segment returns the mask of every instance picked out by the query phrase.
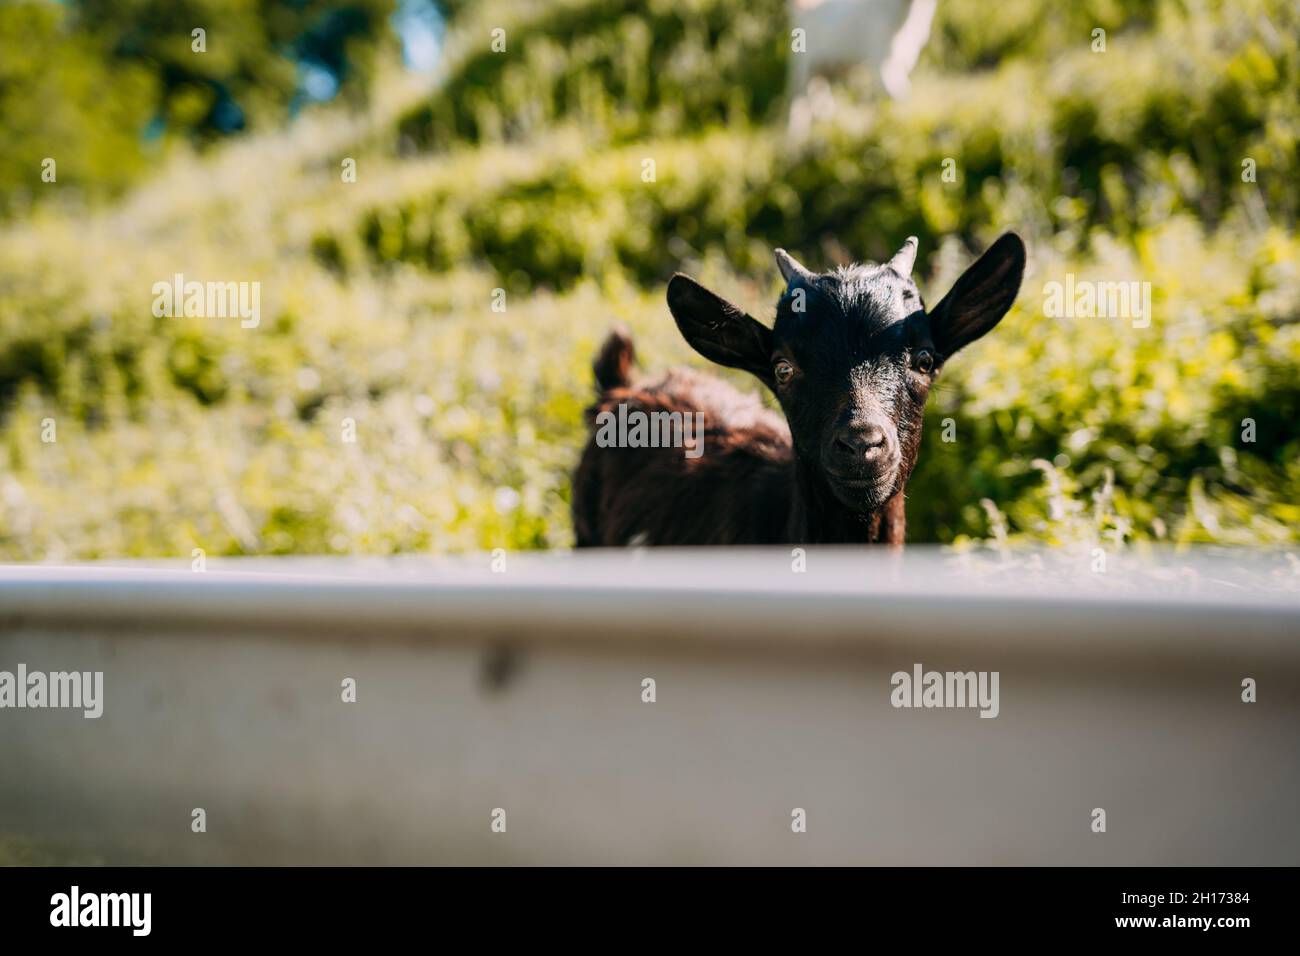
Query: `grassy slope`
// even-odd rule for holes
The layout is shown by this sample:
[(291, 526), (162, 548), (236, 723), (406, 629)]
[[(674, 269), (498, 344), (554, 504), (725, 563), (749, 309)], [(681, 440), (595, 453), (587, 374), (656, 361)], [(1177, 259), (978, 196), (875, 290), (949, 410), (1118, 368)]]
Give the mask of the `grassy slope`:
[[(969, 4), (951, 3), (906, 109), (852, 105), (803, 148), (785, 142), (778, 103), (761, 91), (738, 99), (725, 66), (764, 50), (779, 70), (780, 29), (764, 6), (731, 31), (705, 28), (720, 6), (703, 0), (666, 47), (643, 46), (641, 64), (697, 65), (671, 83), (625, 77), (618, 99), (574, 84), (644, 32), (634, 25), (669, 8), (633, 3), (520, 4), (509, 16), (518, 57), (484, 61), (478, 42), (502, 5), (488, 5), (450, 48), (449, 90), (469, 77), (504, 91), (494, 100), (390, 92), (365, 122), (328, 110), (285, 133), (232, 144), (203, 161), (179, 157), (117, 207), (91, 213), (47, 211), (0, 233), (0, 558), (27, 559), (208, 553), (381, 552), (568, 545), (567, 482), (590, 389), (589, 355), (612, 320), (632, 326), (647, 364), (693, 360), (662, 307), (662, 280), (684, 265), (764, 317), (776, 290), (768, 249), (783, 243), (817, 264), (845, 254), (878, 256), (907, 231), (924, 237), (923, 289), (938, 296), (973, 248), (1010, 225), (1029, 235), (1034, 256), (1020, 303), (997, 332), (956, 361), (935, 402), (910, 513), (915, 538), (950, 540), (1010, 532), (1060, 543), (1119, 537), (1252, 542), (1294, 540), (1300, 527), (1300, 448), (1296, 441), (1300, 246), (1294, 237), (1298, 121), (1295, 33), (1261, 34), (1257, 18), (1281, 8), (1265, 1), (1191, 17), (1142, 3), (1084, 5), (1083, 22), (1113, 23), (1109, 52), (1093, 55), (1071, 20), (1043, 20), (1044, 4), (1012, 3), (1006, 33), (981, 36)], [(1107, 320), (1045, 320), (1041, 285), (1069, 271), (1092, 278), (1151, 280), (1158, 314), (1145, 331)], [(262, 282), (262, 326), (150, 316), (151, 285), (179, 270), (189, 277)], [(1238, 182), (1239, 155), (1258, 160), (1259, 183)], [(340, 182), (342, 157), (358, 158), (358, 182)], [(962, 168), (955, 185), (938, 176), (948, 155)], [(944, 417), (955, 419), (957, 442), (937, 440)], [(1256, 419), (1257, 442), (1241, 442), (1241, 419)], [(656, 159), (657, 182), (640, 180), (645, 157)], [(496, 287), (507, 289), (507, 312), (490, 309)], [(41, 442), (43, 420), (56, 421), (57, 443)], [(356, 423), (356, 443), (341, 440), (348, 418)]]

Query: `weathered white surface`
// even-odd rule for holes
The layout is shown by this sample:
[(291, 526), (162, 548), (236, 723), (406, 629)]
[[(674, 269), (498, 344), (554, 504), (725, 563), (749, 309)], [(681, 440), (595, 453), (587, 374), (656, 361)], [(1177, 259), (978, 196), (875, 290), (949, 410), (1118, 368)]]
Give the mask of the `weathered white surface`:
[[(1109, 559), (1106, 574), (1092, 574), (1089, 554), (1010, 559), (809, 550), (806, 573), (793, 573), (788, 549), (508, 556), (506, 573), (491, 573), (487, 555), (458, 561), (211, 561), (207, 573), (134, 567), (0, 568), (0, 669), (104, 670), (107, 704), (98, 721), (74, 711), (0, 710), (0, 833), (32, 835), (120, 862), (1093, 863), (1300, 863), (1300, 579), (1287, 556)], [(1000, 670), (1000, 716), (981, 720), (974, 710), (893, 709), (889, 676), (920, 661), (929, 670)], [(1258, 681), (1259, 703), (1240, 702), (1242, 677)], [(208, 833), (190, 833), (191, 808), (207, 810)], [(1092, 808), (1107, 809), (1108, 833), (1089, 831)], [(342, 678), (357, 678), (358, 703), (340, 701)], [(792, 808), (808, 811), (808, 833), (790, 832)], [(491, 833), (491, 812), (506, 809), (507, 833)], [(657, 703), (641, 702), (644, 677), (657, 681)]]

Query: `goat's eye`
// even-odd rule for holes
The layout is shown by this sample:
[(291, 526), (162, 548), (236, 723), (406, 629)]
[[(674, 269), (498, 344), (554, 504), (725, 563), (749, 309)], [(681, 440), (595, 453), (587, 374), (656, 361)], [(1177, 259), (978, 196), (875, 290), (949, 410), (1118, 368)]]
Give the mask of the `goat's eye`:
[(930, 349), (921, 349), (915, 354), (914, 361), (914, 366), (916, 370), (924, 374), (928, 374), (934, 368), (934, 356)]
[(774, 371), (775, 377), (778, 383), (783, 385), (788, 383), (793, 378), (794, 370), (792, 364), (788, 361), (782, 359), (777, 361), (774, 367)]

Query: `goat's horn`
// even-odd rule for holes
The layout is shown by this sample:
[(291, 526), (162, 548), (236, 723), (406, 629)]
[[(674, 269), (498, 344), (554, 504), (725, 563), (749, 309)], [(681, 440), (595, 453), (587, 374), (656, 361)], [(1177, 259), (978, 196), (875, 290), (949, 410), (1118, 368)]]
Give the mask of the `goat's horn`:
[(918, 245), (918, 238), (910, 235), (905, 241), (903, 245), (888, 262), (888, 266), (904, 278), (909, 277), (915, 261)]
[(779, 269), (787, 284), (793, 283), (796, 279), (807, 280), (812, 277), (812, 273), (791, 256), (783, 249), (777, 248), (774, 254)]

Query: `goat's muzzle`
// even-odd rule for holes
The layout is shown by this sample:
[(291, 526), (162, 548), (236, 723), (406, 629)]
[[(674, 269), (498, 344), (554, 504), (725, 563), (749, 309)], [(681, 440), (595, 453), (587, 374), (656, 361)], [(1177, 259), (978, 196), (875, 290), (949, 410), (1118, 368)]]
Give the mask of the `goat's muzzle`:
[(823, 454), (823, 465), (827, 480), (835, 494), (846, 506), (863, 509), (877, 507), (894, 485), (901, 458), (898, 441), (892, 429), (876, 423), (847, 423), (835, 429)]

